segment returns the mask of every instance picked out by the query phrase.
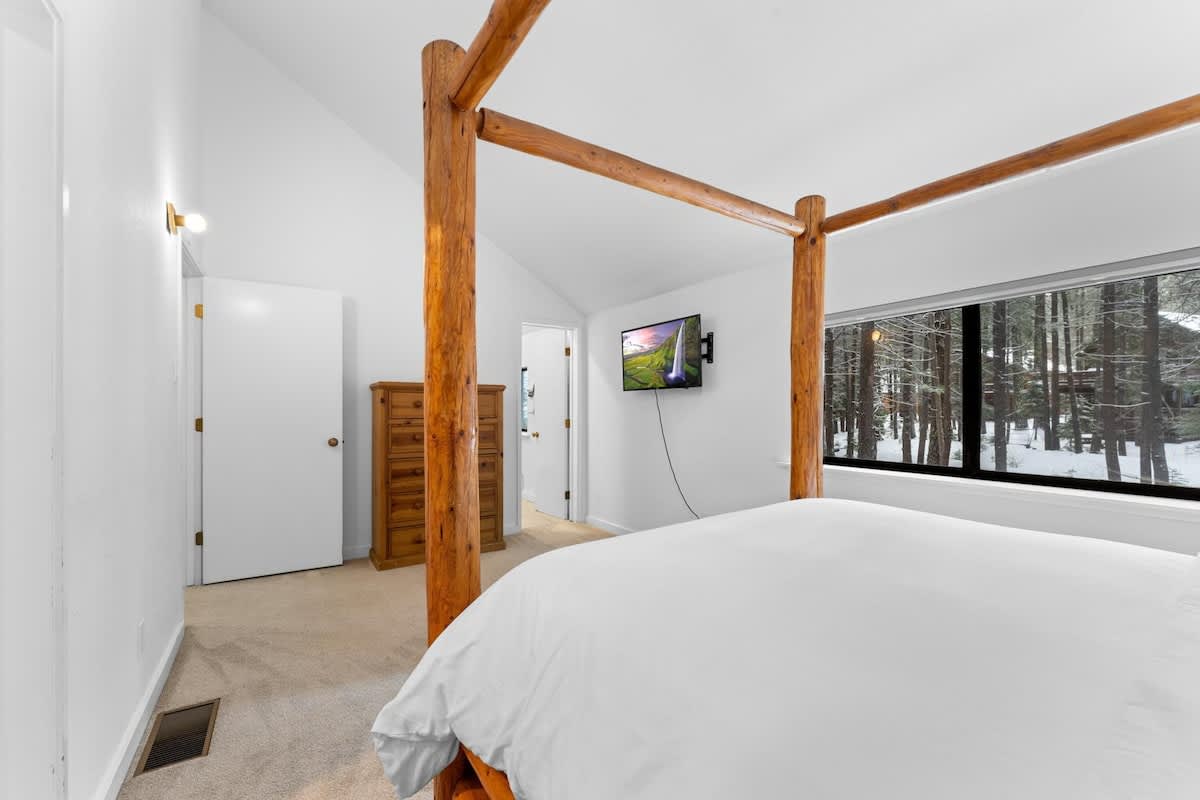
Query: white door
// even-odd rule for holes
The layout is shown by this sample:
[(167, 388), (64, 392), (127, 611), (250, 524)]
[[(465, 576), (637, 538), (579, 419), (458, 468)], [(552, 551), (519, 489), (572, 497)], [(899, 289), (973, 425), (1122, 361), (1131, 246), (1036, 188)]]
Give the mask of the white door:
[(533, 410), (529, 420), (533, 458), (532, 473), (535, 489), (535, 507), (543, 513), (560, 518), (568, 518), (568, 463), (569, 431), (565, 423), (569, 416), (568, 385), (569, 360), (566, 354), (568, 335), (563, 329), (545, 328), (522, 340), (529, 351), (524, 358), (529, 370), (528, 380), (535, 392)]
[(208, 583), (342, 564), (342, 300), (338, 294), (304, 288), (207, 278), (203, 280), (202, 406), (203, 582)]

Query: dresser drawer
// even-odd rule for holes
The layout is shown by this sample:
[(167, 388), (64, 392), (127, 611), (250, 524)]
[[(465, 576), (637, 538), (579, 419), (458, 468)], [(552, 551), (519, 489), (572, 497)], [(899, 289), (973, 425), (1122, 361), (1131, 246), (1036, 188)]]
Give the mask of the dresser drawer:
[(500, 463), (500, 457), (496, 454), (481, 454), (479, 458), (479, 479), (481, 483), (486, 482), (495, 482), (499, 479)]
[(479, 487), (479, 509), (481, 517), (491, 514), (495, 514), (498, 507), (499, 490), (496, 483), (485, 484), (481, 483)]
[(422, 421), (418, 419), (413, 420), (391, 421), (387, 424), (387, 452), (389, 457), (411, 457), (422, 458), (424, 451), (424, 434)]
[[(387, 461), (388, 489), (394, 492), (423, 492), (425, 484), (425, 469), (424, 460), (419, 458), (406, 458)], [(479, 479), (481, 483), (496, 482), (499, 476), (500, 459), (497, 454), (479, 456)]]
[(414, 526), (394, 526), (389, 528), (388, 535), (388, 558), (402, 557), (414, 553), (424, 553), (425, 543), (425, 529), (423, 525)]
[(480, 539), (481, 547), (491, 544), (494, 545), (503, 542), (502, 532), (496, 515), (481, 517), (480, 524)]
[(499, 399), (501, 395), (491, 392), (481, 392), (478, 396), (478, 409), (477, 413), (480, 420), (489, 419), (493, 420), (500, 416), (501, 412)]
[(388, 417), (393, 418), (422, 418), (424, 414), (424, 398), (423, 391), (399, 390), (392, 390), (387, 393), (388, 399)]
[(478, 428), (478, 451), (482, 451), (499, 452), (499, 424), (495, 421), (488, 421), (480, 420)]
[(423, 491), (396, 493), (389, 493), (387, 500), (387, 522), (389, 526), (402, 525), (423, 525), (425, 520), (425, 497)]
[(420, 458), (391, 460), (387, 462), (388, 488), (390, 492), (410, 492), (423, 493), (425, 485), (425, 471), (424, 460)]

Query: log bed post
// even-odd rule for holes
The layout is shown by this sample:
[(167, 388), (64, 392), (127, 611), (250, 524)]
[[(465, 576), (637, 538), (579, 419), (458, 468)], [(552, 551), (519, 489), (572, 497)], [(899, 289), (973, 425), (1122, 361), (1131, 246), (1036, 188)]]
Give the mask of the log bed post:
[[(473, 113), (456, 109), (450, 98), (453, 81), (464, 59), (464, 51), (451, 41), (433, 41), (422, 50), (424, 116), (425, 272), (424, 315), (426, 329), (424, 399), (427, 625), (430, 644), (480, 593), (477, 433), (477, 380), (475, 277), (475, 130)], [(452, 800), (460, 780), (470, 775), (462, 754), (434, 780), (434, 800)]]
[(825, 216), (825, 198), (821, 196), (805, 196), (797, 202), (795, 216), (803, 222), (807, 232), (794, 240), (791, 321), (791, 465), (789, 498), (794, 499), (820, 497), (823, 491), (823, 445), (822, 430), (823, 408), (824, 290), (826, 239), (822, 226)]
[(424, 421), (428, 639), (430, 644), (480, 592), (478, 488), (475, 266), (475, 131), (473, 114), (455, 108), (450, 99), (451, 83), (465, 52), (451, 41), (432, 41), (422, 52), (425, 135), (425, 346)]

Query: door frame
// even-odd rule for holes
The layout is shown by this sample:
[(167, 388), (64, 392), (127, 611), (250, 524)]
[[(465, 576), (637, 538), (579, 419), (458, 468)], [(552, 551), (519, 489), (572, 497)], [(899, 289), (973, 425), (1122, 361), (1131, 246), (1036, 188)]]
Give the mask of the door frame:
[(183, 536), (186, 557), (185, 586), (202, 585), (202, 548), (195, 543), (196, 533), (203, 530), (202, 507), (202, 439), (194, 430), (194, 419), (202, 417), (202, 356), (203, 338), (202, 321), (195, 314), (195, 306), (203, 303), (203, 272), (186, 240), (181, 235), (182, 309), (182, 377), (179, 392), (181, 434), (184, 438), (183, 456), (185, 465), (185, 504)]
[[(564, 331), (571, 352), (567, 372), (567, 405), (571, 426), (568, 433), (567, 489), (570, 495), (567, 505), (567, 521), (582, 522), (586, 515), (586, 506), (583, 500), (584, 467), (585, 463), (583, 448), (585, 426), (584, 357), (584, 347), (581, 327), (577, 325), (549, 322), (522, 321), (520, 330), (523, 334), (524, 328), (544, 328)], [(520, 391), (520, 369), (524, 367), (525, 354), (522, 341), (516, 384), (518, 391), (514, 393), (518, 434), (518, 446), (516, 450), (516, 466), (518, 509), (518, 526), (521, 526), (522, 502), (524, 487), (521, 440), (523, 441), (519, 426), (521, 404)]]
[(42, 388), (50, 398), (45, 411), (51, 434), (47, 446), (49, 457), (49, 504), (45, 510), (48, 534), (37, 554), (48, 561), (49, 584), (45, 592), (29, 599), (34, 614), (50, 621), (48, 652), (31, 654), (48, 673), (52, 696), (45, 720), (29, 720), (30, 735), (50, 740), (50, 760), (38, 766), (45, 769), (47, 796), (59, 800), (67, 798), (67, 716), (68, 654), (65, 574), (64, 371), (65, 220), (69, 213), (69, 195), (64, 178), (64, 47), (63, 20), (55, 0), (39, 0), (51, 25), (50, 68), (52, 74), (50, 171), (53, 232), (53, 267), (45, 277), (50, 301), (44, 312), (52, 322), (53, 334), (48, 341), (38, 342), (41, 354), (50, 364), (50, 385)]

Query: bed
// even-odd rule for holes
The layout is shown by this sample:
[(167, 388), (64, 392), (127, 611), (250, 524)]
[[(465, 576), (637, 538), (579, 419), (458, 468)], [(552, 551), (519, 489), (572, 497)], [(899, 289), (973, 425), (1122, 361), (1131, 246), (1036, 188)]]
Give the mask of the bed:
[(504, 771), (518, 800), (778, 797), (1009, 800), (1013, 798), (1195, 798), (1200, 785), (1200, 571), (1193, 557), (1111, 542), (1012, 529), (850, 501), (806, 499), (554, 551), (525, 563), (493, 585), (438, 639), (373, 727), (380, 758), (402, 797), (415, 792), (455, 759), (461, 742), (486, 763)]
[[(915, 798), (953, 786), (971, 796), (1092, 797), (1065, 776), (1088, 762), (1082, 740), (1072, 750), (1047, 740), (1053, 720), (1016, 694), (998, 695), (1004, 672), (977, 662), (979, 683), (942, 683), (957, 693), (937, 696), (930, 683), (904, 683), (873, 661), (872, 638), (885, 656), (906, 663), (895, 630), (908, 630), (923, 647), (963, 636), (985, 650), (1008, 635), (1032, 649), (994, 654), (1006, 669), (1024, 668), (1034, 688), (1083, 736), (1083, 721), (1098, 722), (1088, 703), (1112, 702), (1123, 678), (1111, 667), (1087, 667), (1077, 652), (1074, 663), (1092, 694), (1077, 696), (1052, 668), (1041, 683), (1029, 664), (1042, 653), (1072, 654), (1055, 637), (1085, 642), (1076, 624), (1097, 637), (1083, 651), (1130, 660), (1151, 644), (1139, 638), (1169, 619), (1182, 626), (1170, 593), (1145, 597), (1170, 585), (1146, 573), (1152, 562), (1183, 571), (1188, 560), (1116, 546), (972, 527), (962, 539), (975, 544), (1007, 538), (1109, 564), (1092, 583), (1083, 567), (1059, 562), (1059, 580), (1113, 615), (1130, 614), (1124, 651), (1065, 591), (1046, 592), (1047, 607), (1028, 605), (1014, 582), (994, 595), (1029, 616), (1007, 615), (966, 583), (938, 594), (932, 587), (953, 577), (890, 550), (883, 530), (936, 560), (955, 554), (982, 579), (1022, 581), (1041, 574), (1032, 562), (1015, 565), (991, 550), (1010, 571), (990, 573), (946, 534), (937, 539), (947, 551), (917, 542), (901, 524), (882, 525), (877, 513), (815, 503), (822, 495), (822, 365), (826, 237), (882, 218), (1200, 121), (1198, 94), (861, 206), (827, 216), (824, 196), (804, 195), (789, 213), (480, 105), (550, 0), (497, 0), (468, 49), (441, 39), (422, 49), (425, 193), (425, 474), (427, 615), (431, 653), (381, 718), (382, 758), (403, 789), (437, 767), (435, 800), (490, 800), (646, 796), (645, 784), (667, 797), (772, 794), (779, 796), (898, 796), (893, 777)], [(475, 154), (478, 140), (518, 150), (729, 216), (786, 237), (792, 257), (789, 499), (800, 504), (728, 517), (536, 560), (473, 604), (480, 594), (475, 266)], [(648, 599), (642, 614), (664, 614), (675, 596), (693, 608), (707, 601), (715, 573), (689, 586), (679, 569), (690, 560), (655, 545), (685, 535), (723, 539), (730, 553), (747, 558), (760, 539), (759, 560), (742, 562), (746, 572), (774, 570), (771, 556), (786, 553), (795, 567), (829, 546), (843, 555), (826, 565), (856, 574), (887, 553), (912, 569), (874, 587), (897, 604), (875, 615), (826, 618), (829, 627), (852, 623), (864, 647), (857, 660), (842, 654), (830, 629), (819, 671), (798, 682), (789, 660), (802, 664), (809, 647), (786, 649), (786, 611), (822, 602), (820, 573), (792, 576), (794, 593), (762, 594), (752, 582), (749, 600), (732, 604), (743, 632), (719, 660), (686, 612), (672, 623), (643, 628), (633, 615), (590, 645), (599, 665), (641, 645), (652, 646), (675, 670), (646, 671), (645, 708), (677, 726), (678, 738), (655, 736), (650, 726), (621, 728), (633, 738), (620, 744), (605, 737), (616, 728), (590, 724), (608, 710), (595, 696), (587, 712), (562, 721), (548, 705), (544, 722), (520, 715), (527, 726), (516, 735), (517, 710), (502, 704), (527, 697), (522, 715), (547, 700), (525, 685), (532, 673), (579, 685), (593, 673), (576, 640), (470, 687), (452, 676), (484, 653), (503, 659), (505, 636), (536, 643), (514, 620), (545, 611), (531, 585), (555, 564), (585, 583), (611, 579), (587, 559), (615, 558), (608, 571), (652, 569), (672, 591)], [(724, 733), (691, 730), (687, 714), (705, 708), (714, 720), (750, 726), (733, 700), (722, 711), (698, 703), (756, 687), (764, 698), (819, 698), (827, 688), (843, 704), (820, 707), (836, 740), (857, 747), (850, 726), (860, 733), (870, 760), (831, 747), (818, 729), (753, 729), (758, 758), (717, 746)], [(1124, 716), (1126, 744), (1113, 746), (1106, 763), (1129, 763), (1118, 778), (1149, 769), (1155, 776), (1182, 774), (1191, 766), (1162, 766), (1178, 741), (1194, 744), (1193, 714), (1155, 706), (1165, 687), (1147, 682)], [(1009, 735), (1018, 730), (1071, 763), (1053, 771), (1032, 747), (1014, 747), (980, 762), (987, 744), (1005, 742), (999, 723)], [(970, 618), (922, 600), (935, 599), (983, 614), (994, 630), (969, 630)], [(849, 546), (829, 534), (814, 538), (821, 517), (838, 518)], [(1165, 675), (1191, 646), (1175, 642), (1159, 658)], [(793, 95), (798, 103), (820, 71), (801, 66)], [(679, 688), (684, 663), (708, 679), (704, 688)], [(901, 688), (925, 692), (930, 705), (894, 703)], [(937, 676), (936, 649), (910, 651)], [(1120, 797), (1170, 797), (1166, 789), (1144, 792), (1145, 781)], [(813, 552), (789, 553), (786, 529)], [(1054, 793), (1032, 788), (1038, 775), (1057, 780)], [(933, 737), (942, 754), (935, 764), (931, 747), (919, 748), (920, 737)], [(727, 669), (720, 674), (699, 669), (711, 656)], [(1166, 717), (1193, 739), (1164, 734)], [(1146, 605), (1118, 606), (1127, 594), (1142, 596)], [(773, 534), (757, 530), (760, 515), (776, 523)], [(584, 620), (599, 610), (569, 604)], [(923, 520), (920, 525), (944, 532), (948, 523)], [(424, 743), (416, 751), (394, 744), (406, 739)], [(569, 724), (575, 736), (546, 736)], [(920, 774), (905, 758), (925, 757)], [(647, 566), (632, 563), (640, 554), (655, 561)], [(874, 531), (868, 547), (860, 524)], [(1039, 614), (1061, 626), (1037, 625)], [(1099, 726), (1087, 730), (1100, 747)]]

